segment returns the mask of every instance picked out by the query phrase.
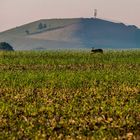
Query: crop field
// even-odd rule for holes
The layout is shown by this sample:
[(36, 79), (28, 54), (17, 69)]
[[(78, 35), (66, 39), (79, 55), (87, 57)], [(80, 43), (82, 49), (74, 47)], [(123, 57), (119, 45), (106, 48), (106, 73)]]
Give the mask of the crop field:
[(30, 51), (0, 52), (0, 139), (5, 140), (7, 139), (12, 140), (24, 139), (23, 140), (33, 139), (38, 140), (45, 140), (64, 139), (69, 140), (76, 139), (102, 140), (115, 139), (126, 139), (131, 140), (140, 138), (140, 60), (140, 50), (132, 50), (130, 51), (107, 51), (102, 54), (91, 54), (90, 52), (82, 51), (38, 51), (40, 52)]

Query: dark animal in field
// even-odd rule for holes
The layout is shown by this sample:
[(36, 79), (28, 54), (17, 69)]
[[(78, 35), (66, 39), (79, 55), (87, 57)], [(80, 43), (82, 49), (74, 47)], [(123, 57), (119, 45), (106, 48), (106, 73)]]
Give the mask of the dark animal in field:
[(103, 53), (103, 49), (96, 49), (92, 48), (91, 52), (94, 53)]

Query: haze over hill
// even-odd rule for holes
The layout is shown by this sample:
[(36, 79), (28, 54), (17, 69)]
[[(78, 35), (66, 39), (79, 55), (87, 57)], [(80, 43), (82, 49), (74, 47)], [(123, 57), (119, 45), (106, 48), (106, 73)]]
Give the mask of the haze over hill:
[(91, 47), (100, 48), (111, 48), (109, 49), (117, 48), (121, 49), (130, 48), (140, 48), (140, 29), (133, 25), (128, 26), (122, 23), (115, 23), (113, 22), (95, 18), (76, 18), (72, 19), (46, 19), (37, 21), (18, 27), (0, 33), (0, 42), (4, 41), (9, 43), (13, 46), (15, 50), (34, 50), (55, 49), (70, 49), (75, 48), (73, 49), (84, 48), (93, 48)]

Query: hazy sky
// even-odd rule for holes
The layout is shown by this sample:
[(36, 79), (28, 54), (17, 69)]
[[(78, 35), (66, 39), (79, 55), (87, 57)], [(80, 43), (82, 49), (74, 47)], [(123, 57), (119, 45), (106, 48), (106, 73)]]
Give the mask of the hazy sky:
[(134, 24), (140, 27), (140, 0), (0, 0), (0, 31), (1, 31), (17, 26), (34, 21), (41, 19), (54, 18), (61, 18), (66, 17), (64, 18), (81, 17), (92, 17), (94, 9), (98, 9), (98, 18), (102, 18), (105, 19), (110, 20), (127, 23), (128, 24)]

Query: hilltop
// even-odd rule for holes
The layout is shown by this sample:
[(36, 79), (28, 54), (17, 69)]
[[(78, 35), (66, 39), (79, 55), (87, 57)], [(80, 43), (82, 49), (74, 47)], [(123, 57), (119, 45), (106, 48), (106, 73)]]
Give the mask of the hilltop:
[(128, 48), (140, 48), (140, 29), (133, 25), (129, 25), (129, 26), (122, 23), (117, 23), (105, 20), (92, 18), (74, 18), (72, 19), (44, 19), (27, 24), (8, 30), (0, 33), (0, 42), (4, 41), (9, 43), (13, 46), (15, 50), (35, 50), (54, 49), (58, 49), (65, 48), (63, 49), (72, 48), (76, 49), (79, 48), (89, 48), (93, 47), (98, 48), (123, 48), (121, 49)]

